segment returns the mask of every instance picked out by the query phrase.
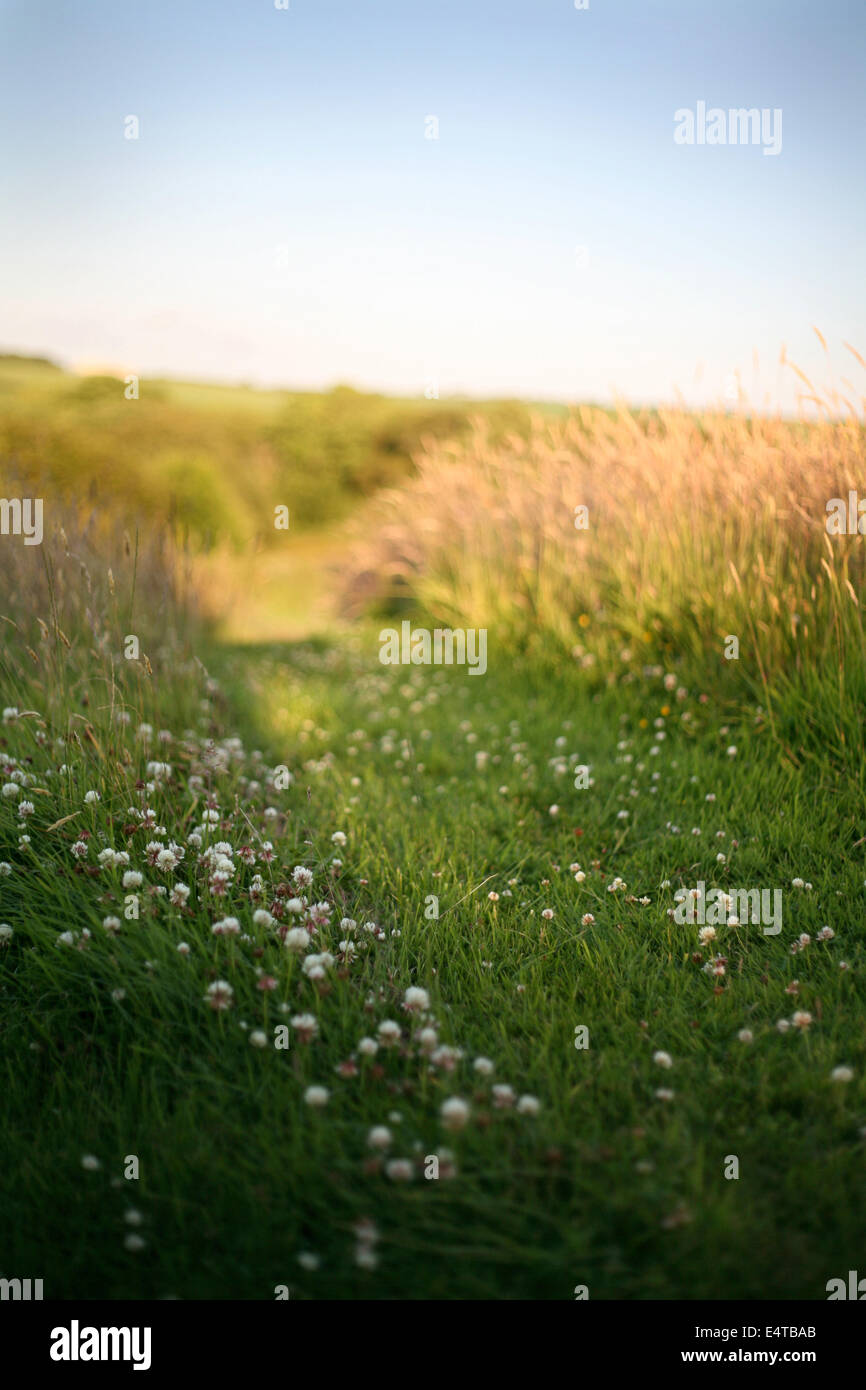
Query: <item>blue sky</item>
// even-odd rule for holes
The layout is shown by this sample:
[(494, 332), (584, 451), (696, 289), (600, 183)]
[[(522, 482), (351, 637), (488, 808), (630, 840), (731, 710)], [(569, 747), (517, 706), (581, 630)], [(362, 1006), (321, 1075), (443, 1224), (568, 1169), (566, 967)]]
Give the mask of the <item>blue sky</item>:
[[(863, 389), (863, 372), (841, 347), (846, 339), (866, 355), (864, 146), (866, 133), (866, 7), (841, 0), (595, 0), (582, 12), (569, 0), (291, 0), (287, 13), (264, 0), (0, 0), (0, 275), (2, 348), (51, 352), (72, 363), (112, 363), (137, 371), (313, 387), (339, 382), (415, 394), (425, 390), (568, 399), (719, 400), (736, 368), (752, 397), (791, 402), (789, 375), (776, 365), (781, 345), (820, 381), (846, 375)], [(775, 158), (756, 146), (681, 146), (674, 143), (674, 111), (698, 104), (782, 109), (782, 150)], [(831, 345), (829, 365), (810, 328), (818, 324)], [(123, 138), (128, 114), (140, 119), (139, 140)], [(438, 117), (439, 140), (425, 139), (426, 117)]]

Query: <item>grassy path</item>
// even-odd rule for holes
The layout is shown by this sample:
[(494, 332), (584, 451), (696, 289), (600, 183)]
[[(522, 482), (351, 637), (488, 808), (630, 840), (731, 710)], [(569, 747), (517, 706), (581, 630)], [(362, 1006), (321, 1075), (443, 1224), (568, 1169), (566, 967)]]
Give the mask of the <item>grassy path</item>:
[[(592, 688), (571, 671), (540, 678), (493, 662), (482, 680), (428, 668), (381, 668), (372, 633), (357, 646), (223, 649), (210, 664), (218, 683), (196, 689), (189, 669), (163, 672), (148, 722), (173, 731), (170, 753), (146, 752), (131, 726), (82, 742), (60, 777), (43, 776), (56, 762), (23, 719), (5, 725), (3, 751), (49, 790), (30, 820), (31, 847), (18, 848), (12, 799), (0, 804), (6, 877), (0, 880), (0, 915), (15, 931), (0, 960), (3, 1007), (2, 1274), (44, 1275), (47, 1296), (270, 1298), (284, 1285), (294, 1298), (570, 1298), (579, 1284), (594, 1298), (824, 1297), (825, 1281), (858, 1265), (864, 1236), (864, 1079), (861, 809), (829, 768), (794, 771), (756, 720), (737, 725), (700, 692), (668, 690), (659, 674), (632, 686)], [(766, 937), (757, 926), (720, 926), (715, 943), (671, 919), (675, 890), (706, 884), (784, 889), (783, 931)], [(106, 931), (102, 919), (122, 913), (124, 866), (98, 868), (101, 845), (125, 846), (142, 877), (140, 918)], [(186, 852), (172, 874), (149, 862), (146, 843), (160, 829)], [(100, 789), (83, 860), (71, 857), (86, 787)], [(216, 842), (231, 845), (229, 883), (215, 880)], [(231, 986), (230, 1007), (216, 1011), (204, 999), (219, 980)], [(287, 949), (281, 938), (306, 922), (307, 951)], [(130, 805), (152, 807), (155, 827), (130, 825)], [(595, 785), (575, 790), (574, 768), (588, 763)], [(149, 890), (189, 884), (185, 904)], [(144, 772), (145, 757), (170, 759), (170, 773)], [(294, 778), (285, 790), (272, 777), (283, 764)], [(124, 1176), (129, 1155), (139, 1161), (139, 1179)]]

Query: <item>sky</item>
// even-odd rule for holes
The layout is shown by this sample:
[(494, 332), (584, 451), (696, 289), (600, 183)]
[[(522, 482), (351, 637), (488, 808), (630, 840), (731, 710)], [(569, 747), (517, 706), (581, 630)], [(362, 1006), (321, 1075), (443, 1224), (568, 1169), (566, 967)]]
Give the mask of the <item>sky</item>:
[[(141, 373), (311, 388), (344, 382), (369, 390), (567, 400), (703, 403), (731, 397), (736, 372), (750, 400), (791, 407), (795, 378), (779, 361), (781, 346), (819, 384), (847, 379), (863, 392), (866, 376), (842, 342), (866, 352), (866, 191), (866, 5), (856, 0), (591, 0), (583, 10), (572, 0), (288, 0), (288, 10), (269, 0), (0, 0), (0, 350), (48, 353), (71, 365), (106, 364)], [(781, 110), (781, 150), (765, 155), (763, 144), (677, 143), (675, 112), (705, 108)]]

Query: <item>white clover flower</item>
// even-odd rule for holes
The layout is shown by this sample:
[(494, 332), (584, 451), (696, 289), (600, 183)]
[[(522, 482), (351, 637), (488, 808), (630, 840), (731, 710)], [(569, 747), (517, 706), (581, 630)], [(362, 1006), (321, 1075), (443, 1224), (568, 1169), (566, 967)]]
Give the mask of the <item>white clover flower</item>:
[(440, 1106), (440, 1115), (445, 1128), (454, 1131), (462, 1129), (468, 1121), (470, 1113), (470, 1108), (467, 1102), (458, 1097), (451, 1097)]
[(503, 1109), (509, 1108), (513, 1105), (515, 1097), (513, 1088), (507, 1084), (497, 1084), (492, 1087), (492, 1095), (495, 1108)]
[(485, 1077), (491, 1075), (495, 1069), (494, 1064), (491, 1060), (482, 1056), (480, 1056), (474, 1060), (473, 1065), (474, 1070), (480, 1075)]
[(330, 1095), (329, 1090), (325, 1087), (317, 1085), (311, 1085), (304, 1091), (304, 1099), (305, 1103), (313, 1108), (320, 1109), (327, 1105)]
[(314, 1035), (318, 1032), (319, 1025), (315, 1016), (308, 1013), (295, 1015), (290, 1018), (290, 1025), (298, 1034), (302, 1041), (306, 1042), (311, 1040)]
[(429, 996), (426, 990), (416, 986), (406, 988), (404, 995), (404, 1007), (409, 1012), (425, 1012), (429, 1010), (430, 1004)]
[(335, 845), (342, 848), (347, 844), (347, 838), (344, 832), (340, 831), (335, 831), (331, 837), (331, 842)]
[(847, 1083), (854, 1079), (854, 1070), (850, 1067), (845, 1065), (841, 1065), (834, 1068), (831, 1074), (831, 1081), (842, 1083)]
[(709, 925), (701, 928), (698, 933), (699, 943), (705, 944), (715, 939), (717, 934), (714, 926)]
[(85, 804), (94, 804), (101, 801), (100, 793), (96, 789), (91, 789), (86, 792), (84, 799)]
[(287, 949), (296, 953), (302, 953), (306, 950), (310, 943), (310, 935), (304, 928), (298, 927), (289, 930), (286, 934), (284, 944)]
[(378, 1051), (379, 1045), (377, 1041), (370, 1037), (362, 1037), (357, 1046), (357, 1052), (362, 1056), (370, 1057), (375, 1055)]
[(737, 1034), (738, 1040), (746, 1044), (753, 1042), (753, 1035), (752, 1031), (746, 1028), (742, 1028)]
[(401, 1035), (401, 1030), (400, 1025), (392, 1020), (384, 1020), (378, 1027), (377, 1032), (381, 1043), (386, 1046), (392, 1046), (399, 1042)]
[(140, 887), (143, 883), (143, 876), (139, 871), (131, 870), (127, 870), (123, 875), (122, 882), (123, 889), (132, 889)]
[(538, 1115), (540, 1111), (540, 1103), (537, 1098), (528, 1094), (520, 1096), (517, 1102), (516, 1109), (518, 1113), (534, 1117)]
[(413, 1166), (411, 1161), (407, 1159), (391, 1159), (385, 1165), (385, 1172), (387, 1177), (393, 1181), (407, 1181), (411, 1179), (414, 1171)]
[(377, 1149), (383, 1150), (389, 1147), (393, 1138), (391, 1130), (385, 1126), (379, 1125), (370, 1129), (367, 1136), (367, 1143), (369, 1147)]
[(146, 1241), (140, 1235), (133, 1233), (128, 1233), (124, 1239), (124, 1248), (131, 1252), (139, 1252), (146, 1247)]
[(183, 941), (177, 944), (177, 951), (183, 956), (189, 955), (191, 949), (189, 943)]
[(17, 782), (7, 782), (2, 787), (1, 795), (7, 799), (12, 799), (19, 796), (21, 789)]
[(215, 1011), (224, 1011), (232, 1006), (234, 992), (229, 982), (218, 980), (213, 982), (208, 986), (205, 999)]
[(265, 1048), (268, 1044), (268, 1038), (266, 1033), (261, 1030), (255, 1030), (250, 1033), (249, 1039), (250, 1045), (259, 1048)]
[(14, 934), (13, 929), (9, 924), (0, 924), (0, 947), (8, 945), (9, 942)]
[(660, 1050), (653, 1053), (653, 1062), (664, 1069), (670, 1069), (673, 1064), (670, 1054)]
[(90, 1154), (84, 1154), (81, 1159), (81, 1164), (84, 1169), (88, 1171), (98, 1171), (101, 1167), (101, 1163), (98, 1157)]
[(240, 923), (236, 917), (228, 916), (213, 924), (212, 929), (212, 933), (216, 935), (237, 935), (240, 931)]

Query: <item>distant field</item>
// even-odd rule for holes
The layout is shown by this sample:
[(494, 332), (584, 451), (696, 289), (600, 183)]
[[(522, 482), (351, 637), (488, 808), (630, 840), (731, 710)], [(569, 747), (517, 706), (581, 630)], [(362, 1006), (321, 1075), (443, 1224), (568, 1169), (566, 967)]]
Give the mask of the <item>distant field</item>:
[(275, 543), (274, 507), (289, 507), (292, 531), (309, 531), (342, 520), (382, 487), (398, 484), (412, 474), (412, 456), (425, 438), (467, 438), (474, 417), (483, 417), (496, 437), (528, 432), (531, 407), (520, 403), (387, 398), (340, 386), (319, 394), (141, 378), (137, 398), (127, 399), (124, 378), (112, 375), (76, 376), (44, 361), (0, 355), (0, 481), (20, 479), (21, 487), (50, 496), (57, 505), (74, 503), (85, 513), (98, 507), (101, 525), (147, 521), (170, 526), (196, 550), (209, 547), (242, 549)]

